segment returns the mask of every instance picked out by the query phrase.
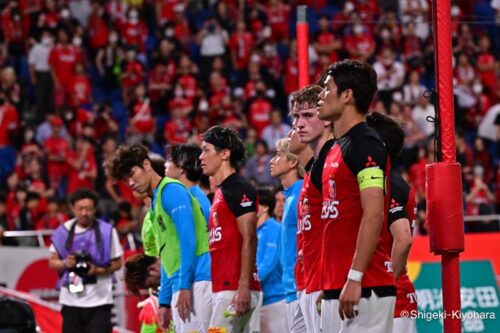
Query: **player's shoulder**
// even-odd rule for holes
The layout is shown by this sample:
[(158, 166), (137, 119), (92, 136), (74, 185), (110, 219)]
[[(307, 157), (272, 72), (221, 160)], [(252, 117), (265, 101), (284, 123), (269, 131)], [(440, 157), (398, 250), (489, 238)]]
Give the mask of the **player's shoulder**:
[(238, 196), (238, 194), (252, 194), (252, 195), (256, 194), (255, 189), (248, 179), (240, 175), (239, 173), (235, 172), (224, 180), (221, 184), (220, 187), (222, 193), (226, 199), (229, 197)]

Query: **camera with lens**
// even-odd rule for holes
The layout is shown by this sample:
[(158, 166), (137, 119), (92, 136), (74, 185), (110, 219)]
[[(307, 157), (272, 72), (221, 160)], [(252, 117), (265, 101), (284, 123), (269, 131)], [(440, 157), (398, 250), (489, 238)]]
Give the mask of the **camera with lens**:
[(74, 268), (74, 272), (78, 275), (82, 277), (86, 276), (90, 268), (91, 255), (86, 251), (85, 250), (81, 250), (74, 253), (74, 255), (76, 263)]

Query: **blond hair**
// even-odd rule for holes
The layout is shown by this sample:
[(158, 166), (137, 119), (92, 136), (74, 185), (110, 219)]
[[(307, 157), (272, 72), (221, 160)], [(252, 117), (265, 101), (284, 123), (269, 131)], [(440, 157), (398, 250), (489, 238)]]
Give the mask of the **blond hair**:
[(276, 143), (276, 151), (278, 152), (282, 152), (286, 153), (288, 161), (298, 161), (296, 168), (299, 178), (303, 178), (305, 171), (304, 167), (300, 162), (298, 155), (295, 154), (289, 151), (289, 140), (286, 138), (284, 138), (279, 140)]

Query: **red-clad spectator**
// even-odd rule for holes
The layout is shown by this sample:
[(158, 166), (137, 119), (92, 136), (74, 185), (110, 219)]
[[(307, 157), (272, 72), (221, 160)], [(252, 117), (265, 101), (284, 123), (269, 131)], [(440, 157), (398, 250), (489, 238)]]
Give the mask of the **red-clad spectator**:
[[(20, 8), (23, 14), (29, 16), (29, 15), (36, 14), (42, 10), (44, 6), (44, 0), (18, 0), (19, 4), (19, 8)], [(49, 1), (51, 0), (46, 0), (45, 2), (45, 6), (47, 6)]]
[(230, 38), (229, 45), (233, 66), (235, 70), (239, 71), (245, 69), (249, 62), (251, 53), (255, 43), (253, 35), (246, 29), (246, 25), (244, 20), (238, 20), (236, 24), (236, 30), (232, 33)]
[(350, 58), (360, 60), (365, 62), (369, 60), (373, 54), (375, 50), (375, 43), (372, 35), (369, 31), (361, 22), (358, 22), (353, 25), (352, 29), (352, 33), (346, 37), (345, 42), (346, 48)]
[(177, 4), (174, 8), (174, 18), (172, 22), (173, 32), (173, 36), (180, 42), (183, 47), (185, 51), (189, 51), (190, 44), (193, 39), (193, 35), (190, 28), (189, 23), (184, 13), (185, 8), (183, 4)]
[[(161, 99), (165, 98), (167, 93), (172, 87), (172, 85), (175, 73), (169, 72), (169, 67), (165, 61), (159, 60), (154, 67), (149, 73), (148, 80), (149, 84), (148, 89), (151, 100), (154, 105)], [(172, 59), (170, 64), (175, 68), (175, 64)]]
[(128, 5), (127, 1), (119, 0), (111, 0), (106, 2), (105, 9), (106, 12), (117, 27), (120, 27), (126, 20), (127, 19)]
[(314, 38), (314, 47), (317, 53), (324, 53), (329, 54), (330, 62), (333, 63), (338, 60), (338, 54), (337, 52), (342, 46), (341, 40), (335, 36), (334, 32), (330, 28), (330, 24), (328, 16), (322, 15), (319, 20), (319, 30)]
[(298, 72), (297, 49), (297, 44), (296, 40), (292, 40), (290, 44), (289, 53), (289, 58), (285, 61), (284, 70), (284, 92), (288, 95), (297, 90), (298, 90)]
[(417, 69), (421, 70), (423, 65), (423, 53), (421, 41), (415, 34), (415, 25), (413, 22), (409, 22), (406, 27), (406, 32), (403, 37), (402, 44), (402, 51), (401, 58), (409, 68), (413, 69)]
[(350, 24), (351, 20), (350, 18), (352, 13), (353, 12), (355, 7), (352, 1), (345, 1), (343, 6), (342, 11), (337, 12), (333, 17), (333, 21), (332, 26), (333, 29), (337, 34), (342, 35), (344, 34), (344, 29)]
[(136, 47), (139, 53), (143, 54), (146, 50), (147, 28), (143, 20), (139, 16), (139, 12), (135, 8), (131, 8), (128, 12), (127, 21), (121, 25), (121, 33), (122, 41), (127, 45)]
[(31, 155), (23, 154), (23, 158), (24, 172), (26, 177), (23, 181), (29, 191), (38, 193), (41, 197), (44, 205), (46, 205), (46, 199), (54, 195), (54, 191), (49, 185), (47, 181), (43, 178), (42, 169), (42, 165), (39, 159)]
[(457, 162), (461, 163), (462, 169), (462, 173), (463, 177), (468, 183), (472, 182), (473, 178), (474, 154), (473, 149), (469, 145), (465, 139), (465, 137), (462, 131), (457, 131), (456, 136), (456, 150)]
[(49, 58), (49, 63), (51, 67), (52, 76), (56, 91), (56, 106), (60, 107), (64, 105), (67, 98), (67, 92), (72, 82), (74, 75), (73, 67), (76, 63), (82, 61), (82, 56), (78, 49), (75, 45), (69, 44), (69, 37), (66, 31), (62, 29), (58, 29), (58, 43), (51, 51)]
[(112, 114), (113, 110), (112, 106), (107, 102), (105, 102), (100, 105), (95, 105), (94, 111), (95, 115), (95, 119), (94, 124), (96, 138), (100, 139), (107, 135), (117, 135), (119, 130), (119, 126), (117, 121)]
[(126, 54), (126, 61), (122, 63), (122, 71), (121, 80), (124, 99), (126, 104), (130, 98), (133, 94), (135, 87), (140, 84), (143, 84), (145, 77), (143, 66), (136, 58), (136, 51), (132, 49), (129, 49)]
[(247, 3), (248, 12), (248, 16), (247, 20), (249, 29), (256, 38), (256, 45), (258, 45), (271, 36), (271, 28), (268, 24), (268, 19), (265, 12), (261, 9), (261, 5), (256, 3), (257, 2)]
[(471, 88), (472, 82), (476, 76), (476, 71), (474, 67), (470, 62), (469, 57), (466, 53), (461, 53), (458, 57), (458, 63), (454, 71), (454, 76), (456, 79), (458, 85), (462, 85)]
[(67, 176), (67, 166), (66, 162), (70, 151), (70, 145), (67, 140), (60, 136), (61, 128), (64, 124), (61, 118), (57, 117), (52, 117), (51, 122), (52, 132), (51, 136), (47, 138), (43, 145), (47, 156), (47, 169), (48, 177), (50, 182), (51, 188), (60, 193), (59, 188), (63, 177)]
[(497, 60), (490, 50), (491, 46), (491, 42), (489, 36), (485, 35), (482, 35), (479, 40), (479, 53), (477, 57), (477, 63), (476, 68), (478, 71), (481, 78), (483, 84), (492, 92), (494, 91), (498, 78), (497, 77), (498, 72), (497, 71), (498, 65)]
[(487, 184), (483, 179), (484, 175), (484, 168), (479, 164), (474, 167), (474, 178), (472, 182), (471, 189), (469, 193), (466, 197), (466, 204), (467, 202), (466, 211), (466, 215), (480, 215), (485, 214), (481, 211), (486, 208), (487, 208), (489, 214), (493, 212), (492, 206), (493, 207), (495, 200), (495, 196)]
[[(22, 22), (22, 14), (20, 10), (17, 5), (12, 5), (13, 1), (10, 1), (8, 6), (2, 11), (1, 18), (1, 25), (3, 30), (3, 34), (4, 38), (8, 45), (22, 44), (24, 37), (24, 30)], [(9, 45), (9, 52), (11, 51), (11, 47)]]
[[(46, 213), (39, 219), (35, 223), (34, 230), (46, 230), (55, 229), (64, 222), (68, 220), (68, 215), (60, 209), (58, 201), (54, 198), (51, 198), (48, 200)], [(45, 244), (47, 247), (51, 245), (50, 236), (45, 236), (44, 239)]]
[(188, 99), (192, 102), (196, 96), (198, 88), (198, 81), (192, 70), (192, 65), (191, 61), (187, 55), (182, 55), (179, 64), (179, 75), (176, 81), (175, 88), (176, 97), (180, 93), (176, 90), (181, 90), (181, 95)]
[(490, 183), (493, 179), (494, 176), (493, 171), (492, 159), (489, 153), (486, 148), (484, 141), (481, 137), (476, 137), (474, 141), (474, 148), (473, 146), (474, 154), (474, 160), (475, 164), (480, 164), (483, 168), (483, 179), (486, 183)]
[(4, 92), (0, 90), (0, 147), (7, 146), (11, 144), (10, 137), (17, 131), (18, 127), (19, 118), (18, 113), (14, 107), (9, 103), (8, 104), (7, 98)]
[(52, 29), (58, 28), (57, 27), (59, 20), (59, 11), (55, 0), (47, 0), (45, 4), (45, 8), (44, 13), (46, 20), (46, 26)]
[(462, 23), (459, 28), (458, 34), (457, 35), (453, 42), (453, 53), (466, 53), (469, 57), (473, 57), (477, 51), (477, 47), (474, 41), (474, 37), (470, 27), (467, 23)]
[(429, 158), (430, 154), (426, 147), (419, 147), (418, 152), (418, 159), (416, 163), (412, 164), (409, 170), (409, 178), (411, 186), (414, 190), (417, 198), (417, 203), (421, 199), (425, 198), (425, 188), (426, 170), (426, 166), (429, 162)]
[(378, 17), (380, 13), (380, 8), (378, 4), (377, 0), (353, 0), (355, 11), (359, 13), (364, 22), (371, 22), (375, 21)]
[(157, 18), (159, 25), (163, 25), (165, 23), (173, 20), (174, 18), (175, 13), (174, 12), (174, 8), (178, 5), (183, 3), (183, 1), (181, 0), (155, 0), (155, 6)]
[(217, 95), (227, 95), (230, 91), (227, 80), (222, 76), (220, 72), (214, 71), (210, 74), (209, 82), (209, 86), (212, 96)]
[(245, 114), (247, 115), (249, 124), (256, 129), (258, 133), (259, 139), (265, 127), (269, 125), (271, 121), (270, 116), (273, 106), (269, 99), (265, 96), (266, 88), (264, 82), (260, 81), (256, 83), (256, 95), (253, 99), (249, 100), (247, 105)]
[(145, 140), (149, 142), (153, 142), (154, 136), (155, 120), (153, 115), (149, 97), (146, 96), (146, 89), (144, 84), (139, 84), (135, 89), (134, 99), (130, 102), (130, 117), (131, 115), (130, 124), (128, 130), (131, 135), (131, 141), (138, 141)]
[(169, 144), (179, 144), (186, 143), (190, 137), (191, 131), (191, 124), (187, 116), (186, 111), (186, 102), (179, 101), (175, 99), (170, 102), (170, 114), (171, 118), (166, 122), (164, 129), (164, 137)]
[(76, 139), (75, 146), (75, 150), (69, 153), (67, 159), (67, 164), (69, 168), (68, 181), (68, 186), (67, 191), (69, 195), (78, 189), (86, 188), (87, 189), (93, 190), (95, 186), (94, 182), (97, 176), (97, 168), (94, 156), (94, 150), (90, 141), (86, 138), (81, 136)]
[(94, 119), (94, 114), (86, 109), (73, 107), (67, 107), (63, 109), (62, 116), (66, 127), (71, 137), (76, 137), (82, 134), (85, 126), (93, 123)]
[(318, 55), (318, 60), (314, 69), (313, 73), (310, 77), (310, 82), (315, 82), (322, 77), (322, 76), (326, 71), (331, 63), (330, 60), (330, 56), (326, 53), (321, 53), (319, 54)]
[(89, 44), (92, 49), (96, 50), (103, 47), (107, 44), (107, 40), (109, 32), (106, 24), (103, 17), (103, 12), (102, 7), (98, 1), (92, 1), (92, 12), (88, 19), (88, 26)]
[(265, 43), (263, 48), (263, 52), (260, 59), (260, 63), (261, 67), (266, 69), (269, 74), (274, 80), (278, 81), (281, 79), (284, 65), (277, 51), (277, 44), (269, 40)]
[(270, 0), (266, 10), (267, 15), (269, 24), (271, 28), (271, 37), (274, 41), (278, 42), (282, 42), (288, 39), (289, 35), (289, 19), (290, 7), (282, 2), (284, 0)]
[(75, 75), (72, 81), (69, 92), (70, 94), (71, 105), (75, 107), (80, 108), (90, 109), (92, 100), (92, 89), (90, 81), (86, 73), (85, 74), (85, 69), (82, 63), (79, 62), (75, 64), (74, 71)]

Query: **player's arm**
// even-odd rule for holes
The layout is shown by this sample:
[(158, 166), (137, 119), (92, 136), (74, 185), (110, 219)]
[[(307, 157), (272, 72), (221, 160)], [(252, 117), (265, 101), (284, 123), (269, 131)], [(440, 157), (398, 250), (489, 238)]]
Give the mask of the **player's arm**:
[(393, 244), (391, 256), (392, 266), (395, 279), (397, 279), (400, 275), (406, 265), (412, 242), (413, 237), (412, 236), (409, 219), (405, 218), (401, 218), (393, 222), (390, 227), (390, 231), (394, 239)]
[(161, 269), (161, 276), (160, 289), (158, 297), (159, 308), (158, 313), (158, 323), (159, 327), (163, 330), (168, 330), (170, 327), (170, 322), (172, 319), (171, 303), (172, 295), (172, 287), (171, 280), (167, 276), (162, 266)]
[(257, 214), (253, 211), (237, 217), (237, 223), (239, 231), (242, 236), (241, 261), (240, 279), (238, 285), (238, 299), (235, 299), (236, 310), (238, 314), (245, 314), (250, 308), (250, 286), (252, 279), (253, 269), (255, 262), (257, 243), (256, 229), (257, 219)]
[(179, 288), (179, 295), (177, 304), (173, 305), (178, 309), (180, 317), (184, 321), (188, 319), (192, 306), (191, 298), (192, 298), (191, 290), (194, 277), (196, 254), (196, 243), (193, 209), (191, 202), (191, 197), (189, 192), (182, 184), (169, 184), (164, 189), (162, 195), (162, 204), (174, 223), (178, 236), (180, 248)]
[(361, 295), (361, 285), (362, 275), (368, 266), (376, 248), (384, 222), (385, 212), (384, 202), (385, 194), (385, 169), (387, 153), (381, 142), (373, 138), (367, 138), (367, 140), (359, 141), (353, 145), (352, 151), (348, 159), (348, 164), (350, 168), (357, 177), (357, 181), (360, 191), (360, 199), (362, 211), (362, 216), (354, 255), (348, 277), (341, 294), (339, 308), (339, 313), (342, 320), (346, 317), (353, 318), (356, 314), (355, 305), (358, 305)]

